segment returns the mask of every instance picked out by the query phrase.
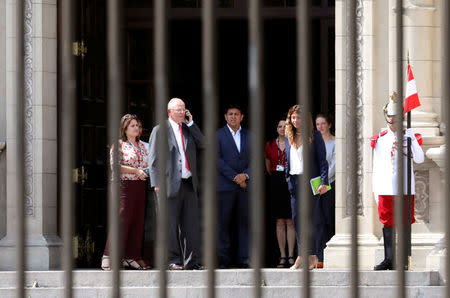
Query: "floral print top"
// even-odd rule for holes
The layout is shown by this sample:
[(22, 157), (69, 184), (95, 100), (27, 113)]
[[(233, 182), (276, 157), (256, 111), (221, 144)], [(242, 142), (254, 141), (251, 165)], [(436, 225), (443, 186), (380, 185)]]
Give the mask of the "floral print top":
[[(130, 166), (135, 168), (144, 170), (144, 169), (148, 168), (148, 152), (143, 142), (139, 142), (137, 147), (133, 145), (130, 141), (125, 141), (119, 140), (119, 164), (122, 165)], [(121, 173), (120, 177), (122, 181), (123, 180), (140, 180), (138, 176), (134, 174)], [(113, 147), (110, 151), (110, 155), (111, 167), (113, 160)]]

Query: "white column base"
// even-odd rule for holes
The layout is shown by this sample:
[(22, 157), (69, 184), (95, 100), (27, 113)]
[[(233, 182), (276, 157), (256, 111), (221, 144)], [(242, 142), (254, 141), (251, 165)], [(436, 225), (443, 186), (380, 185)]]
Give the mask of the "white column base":
[[(327, 247), (324, 252), (324, 265), (326, 269), (349, 269), (351, 265), (351, 234), (337, 234), (327, 243)], [(379, 245), (379, 240), (374, 234), (358, 234), (358, 240), (359, 268), (367, 270), (373, 269), (375, 258), (375, 251)]]
[(445, 236), (438, 241), (428, 254), (426, 258), (426, 266), (427, 270), (439, 271), (441, 277), (444, 281), (445, 283), (446, 271), (446, 264), (447, 250), (445, 247)]
[[(59, 269), (60, 267), (61, 251), (61, 239), (55, 235), (30, 235), (26, 241), (25, 253), (26, 265), (25, 263), (26, 270), (42, 270)], [(15, 240), (11, 237), (7, 236), (0, 240), (0, 270), (16, 270), (16, 255), (17, 249), (15, 245)]]

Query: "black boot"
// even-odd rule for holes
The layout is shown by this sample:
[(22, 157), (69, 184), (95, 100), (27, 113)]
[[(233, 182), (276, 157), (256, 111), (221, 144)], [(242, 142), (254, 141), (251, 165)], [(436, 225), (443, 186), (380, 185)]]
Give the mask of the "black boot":
[(391, 227), (384, 227), (383, 230), (384, 245), (385, 259), (379, 264), (374, 267), (374, 270), (392, 270), (393, 268), (393, 252), (392, 248), (393, 240), (393, 228)]

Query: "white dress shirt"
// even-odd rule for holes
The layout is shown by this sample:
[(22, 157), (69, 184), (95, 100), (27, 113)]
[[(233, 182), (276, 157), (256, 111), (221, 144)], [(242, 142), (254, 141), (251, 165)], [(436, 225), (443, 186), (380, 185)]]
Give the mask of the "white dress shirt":
[(303, 174), (303, 147), (302, 145), (297, 149), (292, 146), (291, 145), (290, 152), (289, 160), (290, 162), (290, 169), (289, 174), (292, 175), (298, 175)]
[(239, 128), (235, 133), (227, 123), (227, 125), (234, 140), (238, 151), (240, 154), (241, 148), (241, 133), (240, 133), (242, 128), (240, 126)]
[[(176, 140), (178, 146), (178, 150), (180, 155), (180, 160), (182, 172), (182, 179), (186, 179), (192, 176), (192, 174), (186, 167), (186, 157), (184, 153), (183, 148), (181, 137), (180, 129), (178, 124), (170, 118), (169, 117), (169, 122), (173, 130)], [(188, 125), (189, 127), (194, 124), (192, 120)], [(186, 141), (184, 137), (184, 143), (186, 149)]]

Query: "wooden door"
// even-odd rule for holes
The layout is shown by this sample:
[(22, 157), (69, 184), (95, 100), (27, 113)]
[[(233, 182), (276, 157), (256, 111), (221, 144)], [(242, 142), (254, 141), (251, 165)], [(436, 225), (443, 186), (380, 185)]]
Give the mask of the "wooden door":
[[(83, 168), (86, 177), (77, 184), (75, 245), (76, 265), (80, 268), (98, 268), (104, 249), (107, 233), (107, 181), (109, 161), (109, 147), (107, 143), (107, 108), (108, 102), (106, 80), (107, 73), (106, 56), (106, 21), (105, 17), (106, 7), (106, 0), (81, 0), (79, 6), (78, 39), (83, 42), (87, 49), (86, 55), (78, 57), (77, 74), (78, 93), (77, 128), (77, 166), (80, 172)], [(143, 133), (142, 140), (148, 141), (154, 118), (151, 108), (153, 107), (153, 90), (151, 29), (126, 29), (124, 38), (125, 44), (125, 72), (124, 76), (125, 96), (123, 100), (123, 109), (125, 113), (136, 114), (143, 122)]]
[(77, 168), (85, 173), (77, 185), (76, 209), (75, 254), (77, 267), (87, 268), (92, 267), (99, 267), (99, 261), (103, 252), (106, 235), (107, 211), (106, 196), (107, 174), (107, 154), (108, 150), (106, 140), (107, 101), (105, 84), (106, 80), (105, 15), (105, 0), (80, 0), (79, 4), (80, 16), (78, 39), (87, 47), (86, 55), (78, 57), (78, 111), (77, 134), (78, 138), (77, 147)]

